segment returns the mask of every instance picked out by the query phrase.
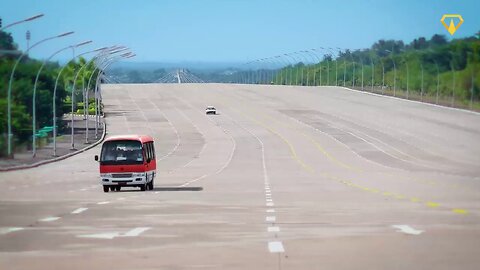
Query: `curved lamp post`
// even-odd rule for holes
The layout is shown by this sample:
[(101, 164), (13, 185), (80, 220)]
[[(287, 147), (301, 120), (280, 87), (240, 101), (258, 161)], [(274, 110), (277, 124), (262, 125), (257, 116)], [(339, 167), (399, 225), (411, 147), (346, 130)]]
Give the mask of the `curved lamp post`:
[(54, 36), (43, 39), (37, 42), (30, 47), (20, 55), (17, 59), (13, 68), (10, 76), (7, 94), (7, 122), (8, 128), (7, 126), (8, 132), (8, 156), (13, 157), (12, 154), (12, 136), (13, 136), (11, 128), (11, 99), (12, 85), (14, 77), (15, 71), (19, 63), (22, 59), (30, 50), (39, 45), (47, 41), (67, 36), (72, 34), (75, 32), (66, 32), (59, 35)]
[[(408, 61), (407, 57), (403, 56), (402, 57), (405, 63), (407, 74), (407, 88), (406, 99), (409, 99), (409, 70)], [(404, 50), (400, 50), (404, 52), (406, 51)]]
[(308, 58), (303, 55), (302, 52), (304, 51), (298, 51), (294, 54), (297, 54), (300, 58), (304, 64), (302, 68), (301, 83), (302, 87), (304, 84), (304, 74), (305, 69), (307, 69), (306, 76), (306, 86), (309, 86), (308, 81), (308, 65), (307, 67)]
[[(90, 77), (88, 81), (87, 88), (88, 89), (90, 89), (90, 83), (96, 71), (98, 70), (97, 75), (97, 82), (95, 85), (94, 91), (95, 101), (95, 138), (98, 138), (98, 131), (99, 117), (98, 113), (99, 111), (98, 106), (99, 106), (97, 89), (98, 83), (98, 78), (100, 77), (100, 73), (104, 71), (103, 70), (100, 66), (113, 59), (114, 58), (105, 58), (103, 63), (101, 63), (95, 67), (95, 68)], [(136, 55), (129, 52), (116, 57), (130, 58), (135, 56)], [(88, 143), (88, 121), (86, 121), (86, 132), (85, 143)], [(87, 101), (88, 99), (88, 95), (87, 93)]]
[[(315, 64), (317, 61), (316, 57), (313, 56), (311, 52), (307, 50), (303, 50), (302, 53), (304, 53), (309, 56), (312, 62), (311, 66), (312, 66), (311, 70), (313, 71), (313, 82), (312, 86), (315, 86), (315, 74), (316, 76), (315, 68)], [(308, 68), (307, 70), (307, 86), (311, 85), (309, 83)]]
[(371, 82), (371, 91), (374, 92), (374, 80), (375, 66), (373, 58), (371, 52), (369, 55), (372, 67)]
[[(287, 53), (289, 54), (285, 54), (285, 56), (290, 58), (291, 59), (292, 59), (290, 72), (291, 80), (291, 84), (289, 85), (298, 85), (298, 69), (295, 68), (296, 63), (298, 62), (295, 57), (292, 56), (291, 53)], [(295, 71), (295, 76), (294, 75), (294, 69)], [(295, 82), (294, 79), (294, 77), (295, 78)]]
[(319, 52), (315, 49), (311, 49), (310, 51), (311, 51), (313, 55), (317, 58), (319, 65), (319, 86), (322, 86), (322, 67), (321, 63), (322, 61), (321, 57), (316, 54), (315, 52)]
[(122, 48), (124, 49), (120, 49), (113, 51), (101, 51), (100, 53), (93, 57), (93, 59), (83, 65), (76, 73), (74, 77), (72, 89), (72, 103), (71, 110), (72, 108), (71, 115), (71, 149), (75, 149), (74, 140), (74, 106), (75, 88), (76, 82), (82, 70), (98, 58), (103, 56), (106, 54), (113, 54), (127, 50), (129, 49), (127, 48)]
[[(325, 50), (329, 51), (330, 53), (331, 58), (335, 57), (335, 86), (338, 86), (338, 60), (339, 52), (340, 48), (333, 48), (329, 47), (327, 48), (322, 48)], [(328, 77), (329, 79), (329, 74)]]
[[(327, 64), (327, 84), (326, 84), (328, 87), (329, 83), (329, 62), (331, 62), (327, 59), (326, 58), (327, 62), (326, 60)], [(319, 49), (326, 50), (325, 48), (321, 47), (319, 47)], [(321, 72), (320, 74), (320, 86), (321, 84)], [(311, 49), (314, 51), (319, 51), (316, 49)], [(324, 55), (324, 59), (326, 54), (325, 53), (321, 53)], [(321, 63), (320, 66), (321, 67)], [(319, 69), (321, 70), (321, 68)], [(331, 55), (330, 56), (331, 58)]]
[(394, 69), (394, 89), (393, 96), (396, 96), (396, 66), (393, 56), (393, 51), (388, 50), (384, 50), (389, 53), (390, 53)]
[[(309, 53), (309, 55), (312, 55), (315, 60), (316, 58), (316, 63), (318, 63), (320, 66), (320, 84), (321, 82), (321, 61), (320, 57), (313, 52), (313, 49), (308, 50), (304, 51)], [(314, 59), (313, 70), (314, 77), (313, 82), (313, 86), (316, 86), (316, 72), (315, 68), (316, 64), (315, 65), (315, 61)]]
[(52, 118), (53, 126), (53, 156), (56, 156), (56, 137), (57, 133), (56, 120), (56, 101), (55, 103), (56, 97), (56, 93), (59, 80), (61, 75), (63, 71), (68, 65), (71, 62), (75, 60), (75, 58), (82, 56), (86, 54), (92, 53), (108, 49), (108, 47), (103, 47), (101, 48), (85, 52), (73, 57), (69, 62), (62, 67), (57, 75), (57, 77), (55, 83), (53, 95), (53, 111)]
[[(89, 40), (91, 41), (87, 41), (73, 45), (68, 46), (56, 51), (46, 59), (43, 62), (41, 66), (38, 70), (36, 76), (33, 90), (32, 107), (32, 112), (33, 110), (32, 117), (32, 157), (34, 158), (36, 155), (36, 92), (38, 81), (40, 74), (47, 62), (51, 60), (54, 56), (68, 49), (76, 48), (90, 43), (93, 41)], [(55, 104), (55, 99), (54, 102)]]
[(0, 31), (4, 31), (9, 28), (15, 25), (17, 25), (25, 22), (32, 21), (36, 19), (40, 18), (44, 16), (44, 14), (40, 14), (27, 18), (26, 19), (11, 23), (5, 26), (0, 28)]
[(100, 118), (99, 111), (100, 105), (101, 93), (99, 90), (99, 84), (101, 76), (100, 75), (105, 73), (106, 69), (114, 62), (120, 60), (120, 58), (131, 58), (137, 55), (133, 54), (126, 53), (127, 56), (123, 56), (121, 55), (116, 58), (112, 58), (110, 59), (111, 61), (105, 64), (104, 68), (100, 68), (99, 72), (96, 78), (95, 89), (94, 87), (95, 93), (95, 99), (96, 103), (95, 110), (96, 117), (95, 130), (95, 137), (98, 138), (98, 132), (99, 116)]

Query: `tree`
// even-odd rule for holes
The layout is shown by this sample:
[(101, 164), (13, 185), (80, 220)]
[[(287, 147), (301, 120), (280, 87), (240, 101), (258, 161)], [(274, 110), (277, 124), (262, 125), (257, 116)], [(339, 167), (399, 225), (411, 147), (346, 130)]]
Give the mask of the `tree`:
[(445, 36), (443, 35), (442, 35), (437, 34), (433, 35), (429, 42), (430, 44), (430, 46), (435, 46), (446, 45), (448, 42)]

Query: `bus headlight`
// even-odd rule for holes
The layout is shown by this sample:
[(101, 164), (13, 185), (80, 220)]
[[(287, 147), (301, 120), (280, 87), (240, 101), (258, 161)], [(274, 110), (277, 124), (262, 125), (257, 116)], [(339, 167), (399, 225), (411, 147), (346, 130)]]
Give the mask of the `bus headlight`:
[(132, 177), (144, 177), (145, 175), (145, 173), (134, 173), (133, 172)]
[(102, 177), (109, 178), (113, 177), (112, 176), (112, 174), (110, 173), (104, 173), (99, 175)]

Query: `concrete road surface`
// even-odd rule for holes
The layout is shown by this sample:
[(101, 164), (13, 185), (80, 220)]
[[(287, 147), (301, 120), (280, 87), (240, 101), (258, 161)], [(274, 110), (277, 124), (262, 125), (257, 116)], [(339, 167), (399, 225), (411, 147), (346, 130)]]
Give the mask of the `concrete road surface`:
[[(480, 262), (480, 115), (466, 112), (362, 93), (334, 87), (299, 87), (260, 85), (188, 84), (152, 85), (103, 85), (108, 135), (135, 133), (152, 135), (156, 141), (158, 172), (153, 191), (141, 192), (135, 189), (104, 193), (99, 183), (98, 165), (92, 157), (100, 152), (98, 147), (63, 161), (33, 169), (0, 174), (0, 269), (296, 269), (479, 269)], [(204, 115), (207, 104), (217, 107), (218, 115)]]

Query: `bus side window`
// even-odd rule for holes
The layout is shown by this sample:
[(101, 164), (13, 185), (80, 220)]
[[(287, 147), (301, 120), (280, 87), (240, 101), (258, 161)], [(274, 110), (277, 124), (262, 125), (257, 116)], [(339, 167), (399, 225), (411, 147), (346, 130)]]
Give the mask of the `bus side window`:
[(145, 158), (147, 161), (149, 157), (148, 144), (144, 144), (144, 152)]
[(150, 143), (146, 143), (147, 148), (147, 152), (148, 154), (147, 155), (149, 160), (150, 158), (150, 161), (152, 157), (151, 156), (151, 150)]
[(155, 151), (154, 144), (155, 143), (151, 142), (152, 155), (152, 159), (155, 159)]
[(147, 143), (148, 147), (148, 155), (150, 159), (151, 161), (152, 159), (152, 153), (151, 149), (152, 151), (151, 147), (151, 143), (149, 143), (151, 142)]

